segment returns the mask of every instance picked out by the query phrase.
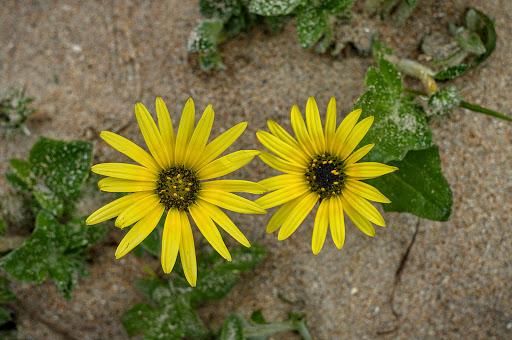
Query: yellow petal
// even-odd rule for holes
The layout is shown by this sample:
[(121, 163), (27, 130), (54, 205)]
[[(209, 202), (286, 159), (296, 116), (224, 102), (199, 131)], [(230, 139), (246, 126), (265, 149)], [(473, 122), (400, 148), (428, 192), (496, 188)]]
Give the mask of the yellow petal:
[(264, 214), (267, 212), (257, 204), (251, 201), (234, 194), (218, 190), (201, 190), (198, 195), (198, 197), (210, 203), (218, 206), (222, 208), (241, 213), (252, 214)]
[(299, 143), (284, 129), (278, 124), (272, 120), (268, 120), (267, 122), (269, 129), (270, 132), (275, 136), (290, 145), (295, 147), (299, 147)]
[(271, 233), (277, 230), (281, 226), (288, 216), (299, 202), (304, 198), (302, 196), (294, 199), (282, 205), (276, 212), (269, 221), (267, 227), (266, 232)]
[(206, 180), (223, 176), (232, 172), (242, 167), (250, 162), (254, 157), (260, 153), (259, 151), (255, 150), (241, 150), (227, 155), (213, 161), (199, 170), (197, 173), (198, 178), (201, 180)]
[(132, 224), (136, 222), (145, 216), (157, 206), (159, 206), (160, 198), (157, 194), (153, 194), (139, 201), (134, 203), (122, 212), (118, 217), (115, 222), (116, 227), (123, 228)]
[(214, 223), (209, 216), (202, 211), (196, 204), (189, 205), (189, 211), (198, 228), (206, 239), (219, 254), (227, 260), (231, 262), (231, 256), (224, 242), (220, 233)]
[(334, 97), (332, 97), (328, 105), (326, 117), (325, 130), (325, 138), (326, 150), (333, 155), (334, 151), (335, 140), (336, 122), (336, 118), (337, 114), (336, 109), (336, 101)]
[(307, 156), (312, 157), (317, 153), (314, 148), (313, 143), (305, 125), (304, 120), (297, 106), (293, 105), (291, 113), (291, 121), (292, 127), (299, 143), (302, 148)]
[(154, 192), (139, 192), (127, 195), (126, 195), (104, 206), (96, 211), (87, 218), (86, 223), (88, 225), (93, 225), (110, 219), (119, 215), (126, 209), (135, 203), (145, 199), (150, 196), (154, 195)]
[(170, 164), (169, 157), (165, 146), (159, 131), (153, 119), (143, 104), (139, 102), (135, 106), (135, 112), (138, 123), (149, 150), (155, 159), (162, 168), (167, 168)]
[(378, 177), (398, 170), (398, 168), (393, 166), (389, 166), (385, 164), (374, 162), (364, 162), (362, 163), (355, 163), (348, 166), (344, 169), (345, 174), (351, 179), (358, 180), (369, 179)]
[(281, 175), (273, 177), (268, 178), (258, 182), (260, 184), (268, 190), (265, 191), (272, 191), (280, 189), (286, 187), (298, 185), (302, 184), (303, 186), (305, 183), (305, 179), (304, 175), (300, 175), (284, 174), (286, 175)]
[(278, 234), (278, 240), (283, 240), (289, 237), (299, 226), (311, 211), (318, 200), (318, 197), (316, 193), (311, 192), (303, 197), (303, 199), (297, 203), (295, 207), (288, 216), (284, 222)]
[(154, 191), (157, 187), (157, 183), (154, 181), (136, 181), (109, 177), (101, 180), (98, 183), (100, 190), (108, 192), (129, 192), (150, 191)]
[(328, 227), (329, 215), (329, 209), (328, 200), (322, 200), (319, 206), (315, 219), (313, 232), (312, 239), (312, 250), (315, 255), (318, 254), (321, 250), (325, 241), (326, 236)]
[(264, 163), (277, 170), (283, 172), (290, 174), (304, 175), (305, 171), (305, 167), (299, 167), (274, 155), (269, 153), (265, 151), (261, 151), (259, 157)]
[(195, 114), (195, 107), (192, 98), (189, 98), (183, 110), (178, 130), (175, 148), (175, 158), (174, 160), (176, 164), (183, 164), (185, 160), (186, 153), (190, 139), (193, 133), (194, 128)]
[(163, 205), (158, 205), (150, 211), (131, 228), (122, 240), (119, 245), (116, 251), (115, 255), (117, 259), (121, 258), (143, 241), (154, 229), (158, 223), (164, 211)]
[(255, 194), (261, 194), (268, 191), (266, 187), (258, 183), (248, 181), (240, 180), (218, 180), (214, 181), (210, 181), (201, 183), (201, 190), (221, 190), (229, 192), (243, 192)]
[(206, 146), (203, 152), (192, 168), (194, 170), (200, 169), (209, 163), (216, 158), (230, 146), (231, 146), (236, 139), (243, 133), (247, 126), (247, 122), (243, 122), (236, 125), (225, 132), (208, 144)]
[(174, 209), (170, 209), (168, 213), (165, 221), (162, 239), (162, 243), (161, 258), (162, 267), (165, 273), (170, 273), (172, 270), (175, 264), (180, 246), (181, 240), (181, 232), (182, 228), (180, 215), (178, 210)]
[(185, 276), (187, 280), (192, 287), (196, 287), (197, 275), (197, 268), (195, 250), (193, 233), (186, 212), (180, 212), (181, 228), (181, 240), (179, 248), (180, 257)]
[(372, 201), (383, 203), (391, 203), (391, 201), (386, 197), (378, 190), (372, 186), (366, 183), (354, 180), (347, 179), (345, 183), (346, 188), (356, 194), (362, 197)]
[(183, 164), (189, 165), (190, 166), (195, 163), (200, 157), (204, 150), (210, 134), (214, 119), (214, 112), (210, 104), (205, 110), (194, 131), (191, 137), (190, 141), (188, 145), (186, 154), (186, 158)]
[(235, 239), (246, 247), (250, 247), (250, 243), (240, 230), (236, 226), (228, 216), (221, 210), (216, 206), (205, 201), (200, 199), (199, 198), (196, 202), (198, 206), (202, 209), (222, 228), (230, 235)]
[(338, 195), (329, 198), (329, 221), (332, 239), (338, 249), (340, 249), (343, 247), (345, 239), (345, 231), (343, 210), (343, 206), (340, 199)]
[(355, 152), (347, 158), (344, 162), (344, 166), (347, 166), (354, 163), (358, 161), (362, 158), (373, 148), (375, 144), (369, 144), (367, 145), (362, 147)]
[(313, 142), (313, 148), (316, 154), (320, 154), (326, 150), (324, 133), (323, 132), (322, 125), (318, 108), (316, 102), (313, 97), (310, 97), (307, 102), (306, 111), (306, 120), (309, 134)]
[(356, 210), (360, 214), (367, 219), (376, 224), (380, 226), (385, 226), (385, 222), (383, 218), (376, 208), (370, 203), (366, 200), (357, 195), (353, 194), (350, 190), (343, 190), (342, 193), (343, 196), (350, 206)]
[(310, 191), (304, 182), (300, 184), (287, 186), (280, 189), (267, 194), (255, 200), (255, 203), (262, 207), (264, 209), (268, 209), (285, 203), (295, 198), (305, 194)]
[(175, 143), (176, 138), (173, 126), (172, 121), (167, 108), (162, 98), (158, 97), (156, 100), (156, 107), (158, 123), (160, 131), (164, 145), (169, 157), (169, 159), (172, 163), (174, 159)]
[(335, 134), (335, 138), (334, 147), (333, 151), (336, 152), (344, 144), (346, 139), (356, 124), (363, 110), (360, 109), (355, 110), (345, 117), (338, 127)]
[(370, 128), (374, 120), (373, 115), (364, 119), (355, 126), (348, 136), (344, 143), (342, 147), (338, 149), (338, 156), (343, 160), (349, 156), (357, 146), (364, 137)]
[(355, 210), (354, 208), (350, 206), (343, 196), (338, 196), (343, 204), (344, 211), (354, 224), (363, 232), (369, 236), (374, 237), (375, 235), (375, 231), (373, 227), (369, 221)]
[(125, 138), (112, 132), (106, 131), (102, 131), (99, 136), (106, 142), (117, 150), (122, 153), (144, 166), (155, 172), (160, 172), (161, 168), (159, 164), (155, 161), (155, 159), (144, 150), (136, 144)]
[(91, 171), (98, 174), (117, 178), (124, 179), (139, 181), (157, 181), (158, 177), (157, 173), (144, 167), (131, 164), (119, 163), (101, 163), (91, 167)]
[(294, 166), (301, 167), (305, 164), (307, 165), (310, 159), (304, 152), (301, 148), (295, 148), (269, 133), (262, 131), (257, 131), (256, 135), (259, 141), (272, 152), (285, 160), (289, 162)]

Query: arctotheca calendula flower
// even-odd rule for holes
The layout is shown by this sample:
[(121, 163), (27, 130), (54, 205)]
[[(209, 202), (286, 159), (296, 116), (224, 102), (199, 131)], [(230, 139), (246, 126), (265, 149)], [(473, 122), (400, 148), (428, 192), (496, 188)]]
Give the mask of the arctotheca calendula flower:
[(371, 150), (374, 144), (370, 144), (353, 151), (369, 130), (374, 118), (368, 117), (357, 123), (361, 113), (361, 109), (351, 112), (336, 129), (336, 102), (333, 97), (328, 106), (324, 131), (315, 99), (311, 97), (306, 104), (306, 124), (299, 110), (294, 104), (291, 113), (291, 123), (297, 140), (274, 121), (267, 121), (270, 132), (258, 131), (257, 136), (261, 143), (273, 153), (262, 152), (259, 156), (265, 163), (285, 174), (263, 180), (259, 183), (272, 192), (254, 201), (264, 209), (282, 205), (272, 217), (267, 225), (267, 232), (271, 233), (279, 229), (278, 240), (285, 240), (295, 231), (319, 201), (319, 205), (314, 224), (312, 242), (313, 253), (318, 254), (323, 246), (329, 225), (334, 244), (341, 250), (345, 240), (344, 212), (356, 226), (369, 236), (375, 236), (375, 231), (370, 221), (381, 226), (386, 226), (382, 216), (368, 200), (384, 203), (391, 203), (382, 193), (362, 180), (374, 178), (395, 171), (396, 167), (374, 162), (356, 163)]
[(145, 239), (153, 230), (166, 211), (162, 242), (161, 261), (164, 272), (171, 272), (179, 252), (185, 275), (191, 285), (196, 286), (197, 272), (194, 241), (187, 211), (191, 216), (202, 234), (218, 253), (229, 261), (231, 257), (218, 229), (216, 223), (243, 245), (250, 247), (249, 242), (231, 220), (219, 207), (246, 214), (265, 213), (262, 207), (231, 192), (263, 193), (266, 189), (257, 183), (239, 180), (209, 180), (229, 174), (250, 162), (260, 152), (255, 150), (238, 151), (216, 159), (224, 151), (240, 136), (247, 126), (246, 122), (238, 124), (207, 144), (214, 118), (212, 107), (208, 105), (194, 130), (195, 112), (193, 100), (189, 99), (185, 105), (176, 135), (166, 106), (161, 98), (156, 98), (158, 128), (145, 106), (138, 102), (135, 107), (136, 117), (150, 154), (132, 142), (112, 132), (104, 131), (99, 135), (111, 146), (140, 164), (106, 163), (94, 165), (91, 171), (108, 177), (99, 181), (98, 185), (102, 191), (131, 193), (110, 203), (93, 213), (86, 222), (91, 225), (116, 217), (115, 224), (120, 229), (134, 224), (120, 243), (114, 256), (120, 259)]

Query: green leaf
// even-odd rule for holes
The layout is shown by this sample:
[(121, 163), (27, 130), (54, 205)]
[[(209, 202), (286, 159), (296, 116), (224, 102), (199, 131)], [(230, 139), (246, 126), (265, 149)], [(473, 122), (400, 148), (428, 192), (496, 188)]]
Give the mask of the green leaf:
[(343, 13), (351, 8), (354, 2), (354, 0), (320, 0), (320, 6), (321, 8), (329, 10), (332, 14), (338, 15)]
[(248, 248), (243, 247), (235, 249), (231, 251), (232, 261), (224, 261), (217, 267), (225, 269), (230, 270), (244, 271), (252, 268), (259, 264), (264, 259), (266, 252), (264, 248), (258, 245), (253, 245), (252, 247)]
[(458, 109), (461, 102), (461, 98), (458, 90), (449, 88), (445, 88), (431, 95), (428, 100), (428, 104), (426, 109), (427, 113), (427, 117), (447, 115), (451, 114), (454, 109)]
[(10, 290), (7, 287), (10, 281), (6, 278), (4, 277), (0, 277), (0, 302), (8, 302), (17, 300), (17, 298), (15, 294)]
[(402, 79), (396, 67), (385, 59), (380, 59), (378, 69), (371, 67), (366, 74), (365, 84), (368, 89), (359, 99), (354, 108), (361, 108), (363, 111), (361, 119), (370, 116), (375, 116), (374, 123), (359, 145), (364, 145), (372, 143), (376, 144), (366, 158), (368, 160), (385, 163), (404, 158), (408, 151), (425, 149), (433, 145), (431, 132), (421, 107), (412, 102), (413, 97), (403, 94)]
[(324, 32), (327, 26), (327, 17), (325, 13), (322, 9), (311, 7), (300, 7), (297, 12), (297, 26), (298, 36), (301, 43), (302, 47), (306, 49), (312, 46), (316, 42), (318, 41)]
[(472, 53), (479, 55), (485, 53), (486, 49), (477, 33), (464, 29), (457, 31), (457, 35), (455, 39), (460, 46), (465, 50)]
[(230, 314), (226, 319), (221, 331), (220, 338), (222, 340), (244, 340), (243, 326), (240, 320), (234, 314)]
[(159, 231), (158, 228), (155, 228), (134, 250), (140, 249), (140, 251), (145, 250), (149, 252), (151, 254), (157, 257), (159, 256), (160, 252), (160, 244), (161, 244)]
[(217, 18), (223, 22), (227, 22), (232, 15), (239, 16), (241, 13), (241, 8), (238, 0), (200, 0), (199, 3), (200, 12), (204, 17), (209, 18)]
[(258, 324), (267, 324), (267, 322), (262, 313), (260, 310), (257, 310), (252, 312), (250, 319), (253, 323)]
[(462, 75), (467, 72), (470, 68), (470, 64), (461, 64), (459, 65), (451, 66), (444, 69), (435, 74), (434, 77), (436, 80), (440, 80), (442, 81), (454, 79)]
[(405, 3), (412, 8), (415, 8), (417, 4), (417, 0), (405, 0)]
[(291, 13), (296, 7), (305, 2), (304, 0), (281, 0), (277, 1), (259, 0), (251, 0), (249, 7), (249, 11), (252, 13), (264, 16), (270, 16), (285, 15)]
[(280, 33), (285, 27), (288, 23), (291, 18), (292, 18), (291, 15), (286, 15), (282, 16), (269, 16), (265, 18), (266, 25), (271, 34), (275, 34)]
[(18, 176), (13, 172), (6, 172), (5, 175), (7, 181), (12, 188), (17, 191), (25, 191), (29, 189), (28, 185)]
[(26, 185), (30, 187), (34, 185), (35, 181), (35, 180), (32, 175), (30, 162), (29, 164), (28, 162), (18, 159), (10, 159), (9, 162), (14, 174), (18, 176)]
[(188, 52), (203, 52), (215, 50), (217, 49), (217, 40), (218, 36), (224, 25), (223, 21), (216, 19), (212, 19), (210, 20), (206, 20), (202, 22), (197, 26), (193, 29), (189, 37), (188, 44)]
[(409, 151), (406, 157), (400, 161), (388, 162), (389, 165), (397, 166), (399, 170), (391, 174), (368, 181), (369, 183), (385, 193), (387, 197), (391, 200), (391, 204), (383, 204), (384, 211), (409, 212), (421, 217), (441, 221), (445, 221), (449, 219), (451, 214), (452, 200), (452, 194), (449, 186), (442, 172), (438, 148), (434, 146), (428, 149), (416, 151)]
[(151, 300), (160, 305), (160, 302), (164, 297), (166, 301), (173, 295), (169, 288), (169, 283), (163, 281), (155, 278), (139, 278), (141, 279), (136, 279), (135, 283), (138, 290)]
[(199, 273), (196, 287), (189, 293), (190, 298), (192, 302), (196, 302), (219, 299), (224, 296), (235, 286), (239, 279), (239, 275), (231, 271), (220, 269), (208, 269)]
[(158, 313), (149, 304), (145, 303), (139, 303), (134, 306), (123, 314), (121, 318), (122, 323), (129, 336), (132, 337), (136, 335), (140, 332), (144, 330), (149, 329), (152, 321)]
[(89, 172), (92, 158), (92, 144), (84, 141), (72, 141), (68, 142), (53, 140), (42, 136), (34, 145), (31, 150), (29, 160), (32, 166), (31, 171), (39, 183), (43, 184), (60, 198), (65, 201), (74, 200), (80, 195), (83, 184)]
[(84, 250), (100, 240), (107, 229), (101, 230), (97, 228), (85, 226), (84, 218), (72, 221), (67, 225), (61, 225), (50, 212), (42, 210), (38, 214), (36, 220), (36, 226), (30, 238), (25, 241), (19, 248), (11, 252), (0, 260), (0, 265), (6, 272), (17, 280), (41, 283), (50, 275), (60, 292), (67, 298), (71, 298), (73, 282), (79, 276), (86, 276), (88, 272), (86, 263), (87, 255)]
[(43, 185), (39, 185), (34, 188), (33, 194), (36, 200), (40, 207), (51, 212), (53, 214), (58, 217), (61, 217), (64, 211), (64, 201), (62, 200), (48, 188)]

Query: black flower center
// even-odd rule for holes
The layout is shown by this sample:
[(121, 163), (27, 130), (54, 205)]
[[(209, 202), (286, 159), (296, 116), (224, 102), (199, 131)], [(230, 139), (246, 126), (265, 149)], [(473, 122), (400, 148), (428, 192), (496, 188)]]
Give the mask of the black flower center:
[(188, 169), (182, 166), (173, 166), (161, 172), (158, 179), (156, 191), (161, 200), (160, 201), (168, 210), (172, 208), (182, 211), (186, 211), (190, 204), (194, 203), (200, 188), (200, 183), (194, 171)]
[(317, 193), (321, 199), (325, 199), (341, 193), (344, 187), (346, 176), (343, 170), (343, 162), (341, 161), (335, 156), (328, 153), (324, 153), (313, 157), (305, 174), (307, 183), (310, 190)]

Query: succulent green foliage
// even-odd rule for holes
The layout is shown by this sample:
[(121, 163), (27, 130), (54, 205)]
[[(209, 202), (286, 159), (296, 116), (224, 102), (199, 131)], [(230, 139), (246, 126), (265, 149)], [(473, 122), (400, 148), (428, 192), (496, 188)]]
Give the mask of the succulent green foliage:
[(190, 287), (183, 274), (179, 269), (174, 271), (179, 275), (174, 281), (163, 281), (153, 278), (136, 280), (136, 284), (139, 290), (157, 306), (156, 308), (146, 303), (137, 304), (125, 313), (122, 317), (122, 322), (129, 335), (133, 336), (144, 331), (143, 339), (181, 339), (185, 337), (197, 339), (205, 338), (209, 333), (193, 308), (198, 302), (217, 299), (226, 295), (238, 281), (240, 272), (252, 268), (261, 262), (265, 253), (263, 248), (257, 245), (249, 248), (232, 249), (232, 266), (224, 265), (225, 260), (221, 259), (219, 255), (215, 253), (205, 256), (199, 256), (198, 261), (199, 274), (196, 287)]
[(274, 16), (290, 14), (296, 8), (300, 5), (306, 3), (308, 0), (250, 0), (249, 11), (256, 14), (263, 16)]
[(28, 117), (37, 112), (37, 110), (29, 107), (29, 104), (34, 101), (34, 98), (29, 97), (25, 97), (26, 88), (24, 87), (20, 90), (10, 88), (4, 96), (3, 98), (0, 98), (0, 126), (3, 130), (10, 129), (15, 129), (22, 128), (24, 123)]
[(306, 49), (312, 46), (316, 42), (318, 41), (323, 34), (327, 26), (327, 16), (324, 10), (318, 8), (312, 7), (300, 7), (297, 12), (297, 26), (298, 36), (301, 43), (302, 47)]
[(422, 108), (418, 105), (412, 102), (413, 96), (403, 95), (402, 79), (396, 67), (386, 59), (380, 59), (378, 69), (371, 66), (366, 75), (365, 83), (367, 90), (359, 99), (354, 108), (361, 108), (363, 112), (361, 118), (372, 116), (376, 117), (372, 126), (360, 145), (373, 143), (377, 144), (367, 156), (368, 160), (386, 163), (392, 160), (400, 160), (405, 157), (409, 150), (418, 150), (425, 149), (433, 145), (432, 135)]
[(420, 217), (441, 221), (447, 221), (450, 217), (453, 200), (450, 188), (442, 172), (438, 148), (434, 146), (425, 150), (409, 151), (404, 159), (400, 161), (392, 161), (387, 164), (397, 166), (399, 170), (391, 174), (367, 181), (385, 193), (392, 203), (383, 205), (384, 211), (410, 212)]
[(320, 7), (326, 10), (332, 14), (333, 14), (337, 15), (342, 14), (349, 10), (352, 6), (354, 2), (354, 0), (320, 0), (320, 4), (319, 2)]
[(224, 69), (225, 67), (219, 54), (217, 46), (217, 43), (219, 39), (219, 35), (223, 27), (223, 21), (216, 19), (210, 19), (204, 21), (194, 28), (189, 38), (188, 45), (188, 51), (199, 53), (199, 58), (202, 70), (208, 70), (213, 68), (218, 69)]
[(160, 239), (159, 228), (155, 228), (140, 244), (133, 249), (134, 254), (138, 257), (142, 257), (144, 250), (148, 252), (154, 256), (158, 257), (160, 253), (160, 246), (161, 242)]
[(221, 330), (220, 340), (245, 340), (243, 329), (243, 325), (240, 319), (234, 314), (229, 314)]
[(13, 171), (6, 174), (6, 178), (15, 190), (25, 190), (32, 191), (35, 200), (41, 208), (49, 211), (59, 218), (64, 212), (70, 210), (81, 192), (82, 186), (88, 175), (92, 157), (92, 144), (84, 141), (76, 141), (64, 142), (42, 137), (34, 145), (31, 150), (28, 162), (17, 159), (11, 159), (9, 163)]
[[(450, 30), (459, 46), (459, 50), (451, 56), (444, 60), (435, 61), (437, 65), (450, 65), (437, 73), (434, 78), (438, 80), (448, 80), (456, 78), (462, 75), (468, 71), (477, 67), (489, 57), (493, 52), (496, 46), (496, 32), (494, 26), (494, 22), (486, 15), (482, 12), (471, 8), (466, 12), (466, 27), (460, 27), (450, 26)], [(475, 55), (472, 59), (467, 62), (463, 62), (468, 55)]]
[(0, 260), (0, 265), (6, 272), (17, 280), (41, 283), (47, 279), (48, 274), (56, 284), (58, 289), (66, 298), (71, 299), (74, 281), (80, 276), (88, 276), (89, 272), (85, 261), (88, 257), (84, 251), (103, 239), (107, 229), (100, 226), (86, 226), (84, 217), (72, 220), (65, 225), (60, 224), (53, 215), (47, 211), (41, 210), (37, 216), (36, 221), (36, 226), (30, 238), (25, 241), (22, 246), (8, 254)]
[(16, 296), (12, 291), (8, 289), (8, 285), (10, 282), (7, 278), (3, 277), (0, 276), (0, 303), (5, 302), (9, 302), (17, 300)]
[(446, 88), (448, 89), (443, 89), (431, 95), (428, 100), (428, 104), (426, 109), (427, 117), (434, 117), (439, 116), (448, 115), (460, 106), (461, 98), (458, 90), (450, 88)]

